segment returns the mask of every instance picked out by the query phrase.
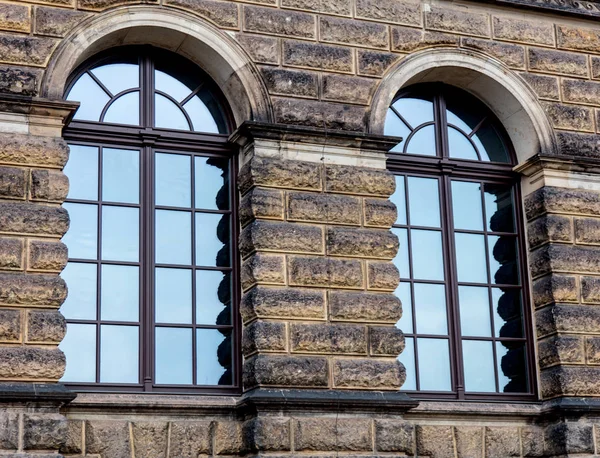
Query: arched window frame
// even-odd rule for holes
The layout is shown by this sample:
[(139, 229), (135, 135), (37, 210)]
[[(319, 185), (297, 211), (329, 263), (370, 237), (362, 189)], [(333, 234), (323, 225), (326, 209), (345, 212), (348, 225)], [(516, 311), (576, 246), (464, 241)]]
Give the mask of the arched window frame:
[[(126, 46), (104, 51), (85, 61), (68, 78), (64, 93), (66, 97), (79, 78), (93, 68), (125, 58), (139, 59), (140, 75), (140, 126), (73, 119), (63, 132), (63, 136), (70, 145), (135, 149), (140, 150), (140, 222), (139, 229), (140, 257), (139, 262), (141, 278), (139, 296), (140, 305), (139, 328), (139, 384), (99, 383), (100, 361), (100, 335), (96, 332), (96, 383), (64, 382), (69, 388), (78, 391), (136, 392), (214, 394), (241, 394), (241, 320), (239, 316), (240, 286), (239, 273), (240, 263), (237, 245), (239, 230), (237, 211), (239, 204), (236, 183), (238, 173), (237, 150), (228, 143), (228, 138), (235, 126), (233, 115), (222, 92), (205, 72), (193, 63), (173, 53), (149, 46)], [(154, 371), (155, 367), (154, 332), (156, 323), (153, 310), (155, 296), (153, 279), (155, 266), (153, 257), (154, 217), (154, 154), (158, 152), (190, 154), (192, 165), (195, 157), (224, 159), (229, 163), (229, 210), (213, 212), (230, 215), (230, 267), (213, 269), (230, 273), (231, 283), (231, 324), (222, 326), (205, 326), (192, 322), (192, 385), (156, 384)], [(191, 71), (194, 78), (200, 81), (217, 103), (223, 122), (219, 134), (154, 127), (153, 62), (168, 59), (170, 63), (184, 79)], [(232, 330), (231, 366), (233, 373), (231, 385), (201, 385), (196, 383), (197, 363), (196, 329), (219, 328)], [(100, 291), (100, 277), (98, 276), (96, 294), (97, 319), (93, 320), (99, 329), (102, 322), (99, 311)], [(97, 200), (84, 200), (85, 204), (96, 204), (100, 215), (102, 204), (100, 191)], [(104, 263), (100, 260), (85, 260), (77, 259), (73, 261), (95, 263), (99, 267)], [(197, 214), (194, 204), (192, 191), (191, 214)], [(82, 203), (78, 200), (67, 198), (66, 203)], [(101, 237), (101, 226), (98, 221), (98, 241)], [(195, 252), (194, 237), (192, 237), (192, 252)], [(192, 217), (192, 234), (196, 217)], [(191, 306), (195, 318), (195, 302)], [(192, 171), (192, 188), (194, 176)]]
[[(398, 92), (391, 105), (402, 98), (417, 94), (427, 94), (433, 98), (436, 145), (436, 156), (400, 152), (389, 152), (387, 160), (388, 169), (397, 176), (435, 178), (439, 180), (439, 196), (444, 277), (448, 331), (451, 386), (451, 391), (429, 391), (418, 389), (418, 352), (415, 352), (415, 365), (417, 384), (417, 390), (404, 390), (412, 396), (421, 399), (524, 401), (537, 400), (538, 394), (532, 320), (531, 313), (528, 268), (526, 257), (525, 227), (520, 189), (521, 176), (512, 169), (517, 164), (516, 155), (506, 131), (491, 110), (481, 101), (465, 91), (443, 83), (424, 83), (409, 87)], [(464, 373), (458, 299), (458, 284), (452, 206), (451, 183), (453, 179), (510, 186), (513, 191), (513, 199), (523, 317), (523, 339), (527, 353), (526, 360), (527, 392), (517, 393), (488, 392), (474, 393), (465, 392)], [(443, 94), (450, 92), (463, 93), (475, 100), (480, 108), (487, 111), (482, 115), (491, 122), (506, 148), (509, 158), (508, 163), (451, 158), (448, 153), (446, 109)], [(406, 337), (416, 340), (418, 336), (415, 314), (411, 312), (412, 322), (412, 332), (405, 332)], [(401, 272), (401, 281), (413, 284), (418, 281)], [(410, 308), (414, 312), (414, 289), (411, 285)], [(497, 354), (494, 349), (494, 367), (498, 378)], [(394, 228), (410, 228), (410, 224), (400, 225), (395, 223)], [(399, 148), (403, 150), (402, 146), (408, 138), (404, 138)], [(493, 343), (501, 339), (492, 336)], [(390, 105), (388, 116), (393, 109)], [(395, 135), (386, 131), (385, 135)], [(399, 327), (404, 331), (401, 321)], [(484, 233), (491, 232), (484, 228)], [(403, 303), (403, 309), (408, 305)]]

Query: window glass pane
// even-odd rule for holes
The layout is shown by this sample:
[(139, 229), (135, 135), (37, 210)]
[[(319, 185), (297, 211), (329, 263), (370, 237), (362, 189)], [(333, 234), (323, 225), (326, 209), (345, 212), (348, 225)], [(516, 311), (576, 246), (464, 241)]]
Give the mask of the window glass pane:
[(192, 329), (173, 328), (157, 327), (155, 332), (156, 340), (155, 348), (156, 368), (156, 383), (161, 384), (192, 384)]
[(444, 285), (415, 283), (414, 286), (414, 296), (417, 333), (421, 334), (448, 335), (446, 304), (445, 289)]
[(411, 290), (410, 283), (405, 282), (401, 282), (395, 292), (395, 295), (401, 300), (402, 306), (402, 316), (400, 320), (396, 323), (396, 327), (403, 331), (405, 333), (413, 333), (413, 327), (412, 305), (411, 296)]
[(410, 224), (414, 226), (440, 227), (439, 190), (438, 179), (432, 178), (408, 177), (408, 186), (410, 214)]
[(62, 314), (68, 319), (95, 320), (97, 311), (96, 307), (97, 279), (97, 264), (77, 263), (69, 262), (61, 274), (68, 287), (68, 294), (66, 299), (60, 309)]
[(411, 124), (412, 129), (415, 129), (422, 124), (429, 122), (433, 122), (434, 118), (433, 111), (433, 101), (424, 96), (420, 97), (402, 98), (393, 103), (393, 107), (405, 118), (407, 122)]
[(162, 128), (180, 130), (190, 130), (190, 126), (181, 109), (170, 100), (159, 94), (155, 94), (155, 127)]
[(407, 224), (406, 211), (405, 181), (405, 178), (402, 176), (395, 176), (396, 189), (394, 193), (389, 199), (396, 205), (397, 211), (398, 216), (397, 217), (396, 224), (403, 225)]
[(415, 364), (414, 343), (414, 339), (407, 337), (405, 340), (405, 347), (402, 353), (398, 356), (398, 360), (403, 364), (406, 370), (406, 379), (404, 383), (401, 388), (402, 390), (413, 391), (417, 389), (416, 384), (416, 369)]
[(98, 148), (90, 146), (74, 145), (69, 144), (70, 149), (69, 158), (63, 172), (69, 177), (69, 187), (68, 198), (73, 199), (97, 200), (98, 196)]
[(491, 337), (490, 305), (489, 302), (489, 291), (487, 287), (481, 287), (459, 286), (460, 324), (461, 322), (461, 335), (466, 336)]
[(229, 209), (229, 170), (228, 161), (220, 158), (209, 158), (195, 157), (195, 208), (225, 210)]
[(139, 204), (139, 150), (126, 150), (120, 149), (104, 148), (102, 154), (103, 162), (102, 169), (103, 173), (102, 182), (102, 198), (105, 201)]
[(102, 265), (101, 290), (101, 319), (108, 321), (139, 321), (139, 268), (135, 266)]
[[(155, 182), (156, 195), (155, 200), (157, 205), (181, 207), (191, 207), (191, 157), (186, 155), (156, 153), (155, 158), (155, 168), (156, 184)], [(202, 187), (203, 183), (199, 181), (198, 186)]]
[(219, 134), (219, 129), (212, 114), (202, 100), (198, 96), (194, 96), (183, 106), (191, 120), (193, 125), (193, 130), (200, 132)]
[(486, 183), (484, 186), (484, 195), (488, 230), (496, 232), (515, 232), (512, 188), (505, 186)]
[(97, 259), (97, 239), (98, 217), (98, 205), (68, 203), (62, 205), (67, 209), (70, 219), (70, 224), (69, 229), (62, 240), (67, 245), (69, 252), (69, 257), (73, 259)]
[(155, 214), (156, 215), (155, 240), (155, 255), (156, 263), (163, 264), (170, 264), (191, 265), (191, 212), (157, 210)]
[(227, 267), (230, 265), (229, 260), (229, 215), (214, 214), (196, 213), (195, 217), (196, 231), (196, 265), (203, 266), (210, 266)]
[(231, 325), (231, 295), (230, 274), (225, 274), (218, 271), (210, 271), (198, 270), (196, 273), (196, 323), (208, 325)]
[(455, 229), (472, 230), (483, 231), (483, 216), (482, 211), (481, 188), (480, 183), (452, 181), (452, 192), (453, 220)]
[[(161, 323), (182, 323), (191, 324), (192, 320), (192, 271), (187, 269), (177, 269), (157, 268), (155, 272), (156, 312), (155, 321)], [(199, 289), (197, 294), (203, 294)]]
[(465, 384), (465, 391), (472, 392), (496, 392), (494, 361), (492, 342), (486, 341), (482, 341), (462, 340)]
[(140, 108), (139, 91), (128, 93), (121, 96), (113, 102), (107, 110), (104, 117), (103, 122), (109, 123), (131, 125), (139, 125)]
[(396, 256), (393, 261), (400, 273), (400, 278), (410, 278), (409, 259), (408, 231), (407, 229), (399, 228), (392, 228), (391, 231), (398, 236), (399, 242), (399, 250)]
[(139, 209), (133, 208), (110, 206), (102, 206), (102, 260), (138, 262), (139, 257)]
[(500, 392), (511, 393), (523, 393), (528, 392), (527, 365), (526, 351), (524, 342), (504, 342), (496, 342), (496, 346), (498, 365), (499, 382)]
[(519, 289), (508, 289), (492, 288), (492, 301), (494, 313), (495, 336), (506, 338), (518, 338), (523, 337), (523, 312), (521, 302), (521, 293)]
[(74, 116), (74, 120), (99, 121), (100, 115), (103, 109), (110, 99), (108, 95), (88, 74), (83, 74), (74, 85), (71, 89), (66, 100), (81, 102)]
[(414, 134), (410, 139), (407, 139), (408, 143), (405, 147), (405, 153), (432, 156), (437, 156), (435, 136), (435, 130), (433, 125), (429, 125), (418, 130)]
[(98, 67), (90, 71), (106, 86), (106, 87), (114, 96), (125, 90), (139, 87), (139, 68), (137, 64), (121, 63), (115, 63)]
[(127, 326), (101, 325), (100, 382), (107, 383), (139, 383), (139, 335), (137, 326)]
[(155, 70), (155, 86), (156, 90), (163, 92), (169, 95), (179, 102), (183, 101), (193, 90), (189, 88), (184, 84), (175, 78), (168, 74), (159, 70)]
[(411, 241), (413, 268), (413, 278), (424, 280), (444, 280), (444, 273), (441, 233), (438, 231), (418, 230), (411, 230)]
[(482, 156), (482, 160), (488, 161), (508, 163), (511, 161), (507, 150), (500, 136), (494, 127), (490, 123), (486, 121), (472, 137), (477, 146)]
[(77, 324), (69, 323), (67, 327), (67, 332), (59, 347), (65, 354), (66, 360), (66, 369), (64, 374), (60, 381), (67, 382), (94, 383), (96, 380), (96, 326), (89, 324)]
[(471, 234), (455, 233), (456, 251), (456, 259), (459, 282), (482, 283), (487, 283), (487, 271), (486, 262), (485, 243), (483, 235)]
[(231, 331), (225, 330), (201, 329), (196, 329), (197, 343), (197, 385), (232, 385), (232, 344)]
[(477, 153), (473, 145), (464, 134), (451, 127), (448, 127), (448, 140), (449, 156), (453, 158), (471, 160), (478, 160)]
[(451, 391), (451, 382), (449, 352), (448, 343), (448, 339), (417, 338), (419, 361), (419, 369), (420, 389), (426, 391)]
[(519, 284), (519, 271), (517, 259), (517, 253), (516, 238), (509, 236), (488, 236), (488, 242), (490, 269), (492, 279), (492, 283), (499, 284), (507, 284), (514, 285)]
[(392, 110), (388, 110), (384, 127), (384, 135), (400, 137), (402, 138), (402, 142), (401, 142), (389, 151), (394, 152), (402, 153), (403, 151), (404, 145), (411, 131), (404, 123)]

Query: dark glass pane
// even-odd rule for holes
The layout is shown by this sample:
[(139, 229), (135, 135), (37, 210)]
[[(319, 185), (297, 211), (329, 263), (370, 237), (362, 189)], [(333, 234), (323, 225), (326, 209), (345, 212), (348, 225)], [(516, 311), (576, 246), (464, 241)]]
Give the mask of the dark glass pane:
[(485, 117), (489, 110), (477, 99), (466, 92), (461, 90), (454, 90), (449, 88), (443, 92), (446, 108), (446, 116), (448, 124), (454, 125), (469, 135)]
[(139, 210), (135, 208), (111, 206), (102, 206), (102, 259), (105, 260), (135, 262), (139, 261)]
[(100, 364), (100, 382), (107, 383), (139, 383), (139, 328), (135, 326), (102, 325), (100, 339), (101, 339)]
[(398, 144), (389, 151), (401, 153), (403, 152), (404, 144), (409, 135), (410, 135), (411, 131), (397, 115), (390, 109), (387, 113), (384, 128), (384, 135), (400, 137), (404, 140)]
[(451, 391), (451, 378), (448, 339), (420, 338), (417, 340), (419, 360), (419, 369), (420, 389), (426, 391)]
[(227, 267), (231, 264), (229, 255), (230, 245), (229, 215), (200, 213), (196, 213), (195, 217), (196, 231), (196, 265), (200, 266), (215, 267)]
[(413, 263), (413, 278), (423, 280), (444, 280), (444, 271), (442, 245), (441, 232), (437, 231), (419, 230), (411, 230), (412, 261)]
[(484, 235), (455, 233), (456, 253), (456, 259), (459, 282), (478, 283), (487, 283), (487, 273), (485, 244)]
[(474, 230), (483, 231), (483, 219), (481, 193), (481, 184), (472, 182), (452, 181), (452, 194), (453, 220), (455, 229), (470, 230)]
[(484, 195), (487, 221), (486, 223), (489, 231), (498, 232), (515, 232), (514, 213), (512, 187), (504, 185), (498, 185), (487, 183), (484, 186)]
[(462, 336), (491, 337), (492, 330), (491, 326), (489, 296), (489, 291), (487, 287), (459, 286), (459, 298), (460, 316), (461, 332)]
[(411, 124), (410, 128), (415, 129), (422, 124), (429, 122), (433, 122), (434, 118), (433, 109), (433, 99), (428, 95), (418, 95), (420, 96), (408, 97), (399, 99), (391, 105), (404, 117), (407, 122)]
[(392, 228), (392, 232), (398, 236), (399, 242), (399, 250), (396, 256), (393, 261), (400, 273), (400, 278), (410, 278), (409, 258), (408, 229), (398, 228)]
[(159, 323), (178, 323), (191, 324), (192, 320), (192, 271), (187, 269), (180, 269), (158, 268), (155, 271), (155, 321)]
[(140, 107), (140, 96), (138, 91), (126, 93), (111, 103), (105, 114), (103, 121), (109, 123), (131, 125), (139, 125)]
[(68, 295), (61, 307), (61, 313), (68, 319), (95, 320), (97, 311), (96, 303), (97, 283), (97, 265), (93, 264), (69, 262), (61, 274), (68, 286)]
[(433, 178), (408, 177), (408, 187), (410, 214), (410, 224), (414, 226), (423, 226), (440, 228), (440, 214), (439, 183), (437, 179)]
[(194, 90), (190, 88), (172, 76), (164, 72), (155, 69), (155, 86), (156, 90), (163, 92), (172, 97), (180, 103)]
[(449, 156), (453, 158), (471, 160), (478, 160), (477, 151), (473, 145), (465, 135), (452, 127), (448, 127), (448, 140)]
[(71, 89), (66, 100), (80, 102), (80, 105), (74, 116), (74, 120), (99, 121), (101, 113), (106, 104), (109, 102), (110, 98), (106, 92), (86, 73), (80, 77)]
[(490, 269), (492, 283), (499, 284), (506, 284), (515, 285), (520, 283), (519, 278), (519, 271), (517, 253), (516, 237), (512, 236), (488, 236), (488, 242)]
[(67, 246), (69, 250), (69, 257), (75, 259), (97, 259), (98, 253), (97, 245), (98, 215), (98, 206), (94, 205), (70, 203), (66, 203), (62, 206), (69, 212), (70, 224), (69, 229), (62, 240)]
[(525, 342), (504, 342), (496, 342), (496, 347), (498, 363), (499, 382), (500, 392), (509, 393), (523, 393), (528, 392), (527, 365)]
[(496, 288), (492, 288), (492, 301), (494, 313), (495, 336), (505, 338), (519, 338), (524, 336), (523, 331), (523, 313), (521, 301), (521, 293), (520, 289), (506, 288), (507, 289)]
[(192, 329), (157, 327), (155, 331), (156, 343), (155, 342), (156, 384), (183, 384), (188, 385), (192, 384)]
[(232, 352), (233, 343), (231, 330), (196, 329), (197, 347), (197, 385), (233, 385)]
[(402, 353), (398, 357), (398, 361), (403, 364), (406, 370), (406, 379), (404, 383), (401, 388), (402, 390), (413, 391), (417, 389), (416, 382), (416, 367), (415, 363), (414, 342), (414, 338), (408, 337), (405, 340), (405, 347)]
[(213, 116), (213, 115), (199, 96), (194, 96), (183, 106), (191, 120), (193, 125), (193, 130), (199, 132), (219, 134), (220, 133), (218, 125)]
[(482, 157), (482, 160), (495, 162), (510, 163), (510, 157), (507, 149), (498, 132), (490, 122), (486, 121), (472, 137)]
[(402, 316), (400, 320), (396, 323), (396, 327), (403, 331), (405, 333), (413, 333), (413, 316), (412, 311), (411, 290), (410, 283), (405, 282), (401, 282), (395, 292), (395, 295), (401, 300), (402, 306)]
[(120, 149), (104, 148), (102, 153), (103, 163), (102, 170), (103, 174), (102, 181), (102, 197), (104, 201), (139, 204), (139, 156), (140, 154), (138, 150), (126, 150)]
[(155, 94), (155, 127), (162, 128), (180, 130), (190, 130), (189, 124), (180, 108), (170, 100), (159, 94)]
[[(191, 206), (191, 157), (186, 155), (159, 153), (155, 153), (155, 175), (156, 179), (155, 188), (156, 195), (155, 197), (156, 205), (165, 206), (183, 207), (188, 208)], [(202, 182), (197, 184), (202, 187)]]
[(139, 268), (135, 266), (102, 265), (101, 298), (101, 319), (108, 321), (139, 321)]
[(210, 158), (196, 157), (194, 161), (195, 167), (195, 207), (203, 209), (212, 209), (225, 210), (229, 209), (229, 164), (227, 160), (219, 158)]
[(437, 152), (436, 149), (435, 130), (433, 124), (419, 129), (410, 139), (407, 139), (407, 144), (404, 151), (409, 154), (425, 155), (430, 156), (436, 156)]
[(70, 151), (69, 158), (63, 172), (69, 177), (69, 187), (68, 198), (73, 199), (94, 200), (98, 200), (98, 147), (77, 145), (69, 145)]
[(462, 340), (465, 387), (465, 391), (470, 392), (496, 392), (495, 374), (493, 352), (493, 343), (490, 341), (482, 341)]
[(395, 176), (395, 182), (396, 186), (394, 194), (389, 199), (396, 205), (397, 211), (397, 217), (396, 224), (403, 225), (407, 224), (406, 209), (405, 181), (405, 179), (403, 176)]
[(422, 334), (447, 335), (448, 333), (446, 304), (445, 289), (445, 285), (414, 283), (414, 297), (417, 333)]
[(64, 374), (60, 381), (67, 382), (94, 383), (96, 380), (96, 325), (88, 324), (79, 324), (69, 323), (67, 327), (67, 332), (59, 347), (65, 354), (66, 360), (66, 369)]
[(213, 325), (231, 325), (231, 283), (230, 274), (217, 271), (210, 271), (198, 270), (196, 273), (196, 324)]
[(114, 96), (123, 91), (139, 87), (139, 67), (137, 64), (129, 63), (114, 63), (95, 68), (91, 71), (112, 94)]
[(191, 212), (157, 210), (155, 214), (156, 216), (155, 239), (155, 255), (156, 263), (163, 264), (170, 264), (191, 265), (191, 253)]

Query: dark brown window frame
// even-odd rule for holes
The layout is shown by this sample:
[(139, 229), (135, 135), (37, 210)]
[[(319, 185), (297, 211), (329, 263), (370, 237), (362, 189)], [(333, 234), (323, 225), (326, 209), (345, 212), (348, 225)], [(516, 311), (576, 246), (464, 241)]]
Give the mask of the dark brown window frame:
[[(436, 156), (429, 156), (394, 152), (387, 155), (387, 168), (396, 175), (408, 175), (439, 179), (441, 194), (439, 198), (441, 223), (443, 257), (445, 277), (443, 282), (446, 286), (446, 306), (448, 322), (451, 385), (453, 390), (446, 392), (437, 392), (414, 390), (404, 390), (412, 397), (419, 399), (446, 400), (531, 402), (539, 399), (535, 358), (533, 328), (531, 312), (527, 251), (520, 184), (521, 175), (513, 171), (516, 160), (516, 155), (507, 133), (495, 115), (486, 107), (485, 119), (489, 119), (501, 137), (510, 157), (510, 164), (450, 158), (447, 131), (446, 108), (443, 94), (459, 90), (443, 83), (425, 83), (409, 88), (398, 93), (392, 103), (401, 98), (425, 91), (434, 98), (434, 123), (436, 139)], [(458, 280), (457, 275), (451, 191), (451, 180), (456, 180), (508, 185), (513, 191), (515, 222), (523, 316), (524, 340), (526, 351), (526, 370), (528, 393), (465, 393), (462, 348), (462, 338), (458, 305)], [(416, 331), (413, 314), (413, 333), (404, 334), (415, 339), (423, 336)], [(415, 368), (418, 378), (418, 350), (415, 354)], [(394, 227), (405, 228), (411, 226), (394, 224)], [(401, 275), (402, 281), (415, 282)], [(493, 337), (485, 341), (505, 340)], [(494, 363), (495, 372), (499, 367)]]
[[(221, 129), (229, 133), (234, 125), (233, 117), (224, 96), (212, 81), (200, 68), (176, 55), (147, 46), (121, 48), (104, 52), (87, 61), (74, 72), (69, 80), (65, 90), (67, 95), (79, 76), (99, 65), (124, 57), (138, 56), (140, 68), (140, 126), (134, 126), (74, 120), (63, 130), (63, 137), (68, 143), (87, 146), (138, 149), (140, 153), (140, 201), (138, 205), (118, 204), (140, 208), (139, 242), (140, 246), (140, 260), (134, 264), (140, 267), (139, 362), (139, 384), (91, 383), (64, 383), (74, 391), (203, 394), (241, 394), (241, 323), (239, 308), (241, 287), (239, 277), (240, 260), (236, 241), (239, 237), (237, 179), (238, 169), (237, 150), (228, 143), (228, 134), (210, 134), (198, 132), (154, 128), (153, 62), (159, 56), (168, 56), (169, 62), (182, 67), (177, 72), (195, 71), (194, 79), (203, 80), (203, 88), (208, 86), (220, 109), (226, 124)], [(154, 160), (156, 152), (185, 153), (193, 157), (217, 157), (229, 162), (229, 210), (202, 210), (203, 213), (230, 214), (230, 267), (201, 268), (207, 270), (229, 272), (231, 280), (231, 325), (196, 325), (194, 318), (191, 325), (184, 327), (192, 329), (192, 376), (195, 383), (197, 374), (196, 343), (196, 329), (229, 329), (232, 334), (232, 385), (158, 385), (154, 382), (155, 354), (154, 335), (157, 323), (154, 317), (155, 294), (154, 289), (154, 211), (157, 206), (154, 201)], [(66, 202), (96, 204), (99, 212), (104, 204), (99, 193), (97, 201), (67, 199)], [(111, 263), (106, 261), (70, 258), (68, 262), (85, 262), (99, 266)], [(97, 308), (97, 320), (67, 320), (67, 322), (88, 322), (101, 326)], [(98, 378), (100, 360), (96, 357), (96, 373)], [(132, 322), (121, 323), (112, 321), (108, 324), (136, 324)], [(98, 331), (96, 353), (100, 352)], [(192, 215), (196, 214), (192, 195)], [(101, 292), (99, 286), (96, 292), (98, 302)], [(195, 252), (194, 240), (192, 236), (192, 251)], [(195, 305), (191, 311), (195, 315)], [(123, 265), (129, 263), (112, 263)]]

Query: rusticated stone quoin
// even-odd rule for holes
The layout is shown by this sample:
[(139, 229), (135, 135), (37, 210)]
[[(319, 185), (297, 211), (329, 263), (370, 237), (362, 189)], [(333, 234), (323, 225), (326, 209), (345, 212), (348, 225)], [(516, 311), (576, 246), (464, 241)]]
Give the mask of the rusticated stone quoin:
[(68, 257), (68, 250), (66, 244), (59, 242), (49, 242), (37, 240), (29, 240), (28, 257), (28, 268), (34, 270), (51, 271), (55, 271), (59, 272), (63, 270), (66, 265)]
[(286, 351), (286, 327), (284, 323), (276, 322), (267, 322), (255, 321), (244, 329), (242, 347), (244, 355), (250, 355), (256, 352), (271, 351)]
[(289, 223), (277, 223), (273, 222), (257, 221), (246, 227), (242, 232), (240, 239), (240, 251), (243, 256), (247, 256), (256, 251), (293, 252), (294, 253), (324, 253), (323, 240), (323, 231), (321, 227), (317, 226), (305, 225)]
[(240, 222), (243, 227), (255, 219), (259, 218), (264, 219), (273, 219), (282, 220), (284, 211), (283, 192), (278, 190), (265, 189), (261, 188), (254, 188), (244, 196), (240, 205)]
[(30, 306), (53, 307), (58, 308), (66, 298), (67, 292), (65, 283), (59, 276), (34, 275), (30, 275), (6, 273), (0, 273), (0, 304), (19, 306)]
[(395, 323), (401, 318), (402, 308), (400, 301), (396, 296), (392, 294), (336, 291), (329, 291), (329, 312), (332, 320), (338, 320), (374, 322)]
[(62, 377), (65, 367), (65, 358), (63, 353), (57, 348), (44, 348), (25, 346), (9, 346), (7, 347), (0, 347), (0, 380), (57, 380)]
[(405, 369), (399, 361), (391, 360), (359, 359), (336, 359), (333, 364), (333, 378), (335, 386), (341, 388), (361, 388), (389, 390), (397, 389), (403, 384), (406, 377)]
[(367, 350), (367, 330), (365, 326), (357, 325), (302, 324), (290, 324), (290, 344), (292, 352), (335, 354), (333, 353), (350, 354), (366, 354)]
[(546, 212), (553, 212), (567, 214), (581, 214), (593, 216), (600, 214), (600, 193), (593, 191), (581, 189), (572, 189), (553, 187), (543, 187), (528, 196), (525, 200), (525, 207), (527, 218), (530, 220)]
[(325, 319), (325, 292), (311, 289), (287, 288), (261, 287), (256, 287), (243, 296), (241, 306), (241, 313), (244, 321), (248, 321), (256, 317), (271, 318), (288, 318), (321, 319)]
[(577, 302), (579, 297), (577, 281), (576, 277), (565, 275), (554, 274), (543, 277), (533, 282), (533, 292), (534, 302), (536, 306), (542, 306), (550, 303), (561, 302)]
[(19, 310), (0, 309), (0, 342), (18, 342), (21, 338), (21, 314)]
[(331, 224), (360, 225), (360, 200), (355, 197), (342, 195), (300, 192), (288, 192), (288, 208), (287, 212), (288, 220), (304, 221), (309, 222), (322, 222)]
[(63, 339), (66, 333), (66, 321), (62, 314), (57, 311), (51, 311), (28, 311), (27, 316), (27, 338), (28, 342), (53, 343), (59, 344)]
[[(10, 135), (6, 134), (0, 134), (0, 163), (7, 164), (30, 165), (35, 165), (53, 168), (62, 168), (66, 163), (68, 156), (68, 147), (64, 139), (11, 133)], [(10, 87), (19, 83), (13, 82)], [(23, 88), (27, 87), (23, 82)]]
[(277, 255), (257, 254), (244, 261), (240, 275), (242, 287), (245, 291), (256, 284), (263, 284), (280, 285), (285, 284), (285, 261), (283, 256)]
[(321, 184), (320, 167), (316, 164), (300, 161), (282, 160), (269, 158), (255, 157), (248, 163), (246, 163), (240, 172), (239, 183), (240, 190), (244, 193), (254, 186), (260, 186), (292, 189), (321, 190)]
[(363, 271), (361, 262), (357, 260), (351, 260), (331, 258), (290, 256), (288, 263), (288, 268), (290, 284), (294, 285), (303, 286), (337, 287), (354, 289), (363, 287)]
[(23, 240), (16, 238), (0, 237), (0, 268), (7, 270), (20, 270), (23, 266)]
[(67, 231), (69, 224), (69, 219), (67, 211), (63, 208), (21, 203), (0, 203), (0, 232), (18, 234), (30, 234), (43, 235), (62, 236)]
[(244, 387), (249, 388), (256, 386), (276, 386), (299, 387), (323, 387), (328, 385), (328, 364), (326, 358), (320, 357), (288, 356), (274, 356), (258, 355), (246, 361), (244, 365)]
[(342, 228), (331, 227), (327, 230), (326, 239), (327, 254), (335, 256), (361, 257), (391, 259), (396, 255), (398, 249), (398, 240), (396, 235), (389, 231)]

